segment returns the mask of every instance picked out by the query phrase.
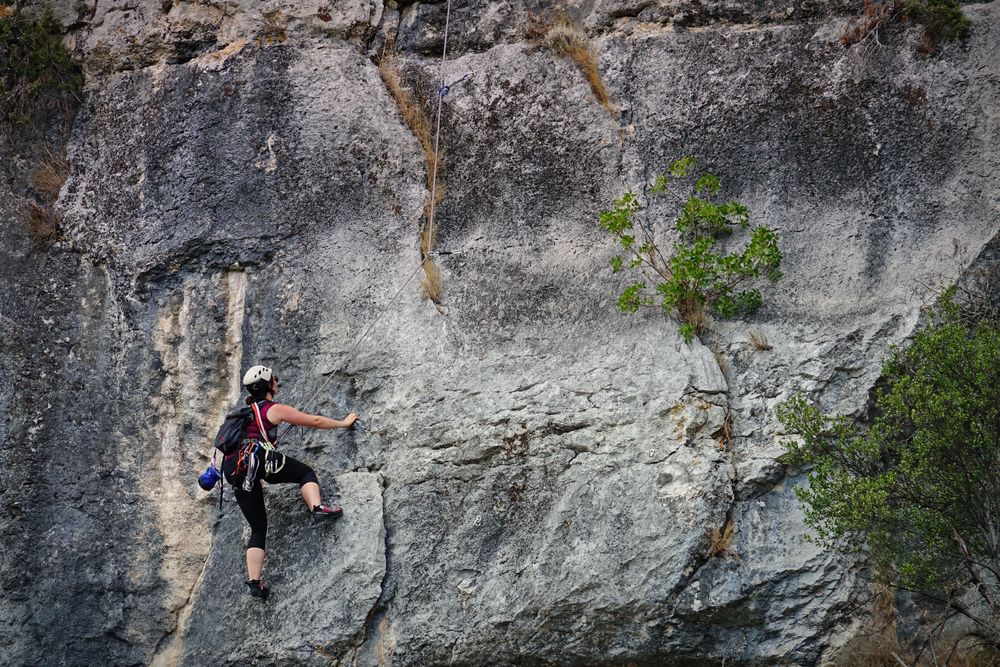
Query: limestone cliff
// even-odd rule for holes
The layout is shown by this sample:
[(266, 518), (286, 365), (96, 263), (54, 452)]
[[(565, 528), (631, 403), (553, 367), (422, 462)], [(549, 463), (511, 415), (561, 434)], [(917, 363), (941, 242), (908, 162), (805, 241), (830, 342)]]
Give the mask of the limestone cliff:
[[(95, 0), (55, 5), (88, 81), (65, 145), (71, 172), (56, 201), (62, 237), (42, 248), (26, 235), (18, 196), (32, 141), (4, 138), (0, 210), (8, 221), (1, 246), (8, 296), (0, 310), (0, 367), (13, 393), (0, 418), (1, 654), (10, 664), (190, 664), (519, 665), (576, 664), (818, 664), (857, 632), (865, 617), (852, 603), (864, 586), (850, 563), (809, 543), (792, 487), (803, 480), (783, 467), (774, 405), (803, 391), (833, 411), (863, 410), (888, 347), (906, 340), (933, 288), (969, 267), (1000, 230), (1000, 36), (997, 4), (966, 4), (973, 35), (928, 57), (916, 51), (916, 29), (900, 27), (875, 48), (844, 48), (839, 37), (858, 9), (853, 2), (574, 0), (564, 10), (586, 29), (612, 103), (602, 107), (578, 68), (525, 36), (550, 3), (453, 0), (446, 82), (474, 72), (445, 98), (442, 125), (445, 192), (437, 212), (435, 249), (443, 283), (438, 304), (428, 301), (414, 278), (343, 365), (342, 357), (417, 267), (428, 192), (425, 154), (382, 80), (376, 61), (390, 50), (405, 83), (430, 115), (447, 8), (443, 2)], [(785, 277), (751, 321), (713, 322), (713, 346), (683, 343), (669, 316), (618, 312), (609, 240), (595, 223), (599, 211), (681, 155), (694, 155), (783, 240)], [(263, 606), (242, 590), (245, 521), (230, 497), (219, 515), (216, 497), (195, 486), (222, 415), (239, 399), (238, 373), (253, 363), (271, 364), (284, 380), (280, 399), (325, 414), (361, 413), (362, 426), (350, 432), (294, 432), (282, 446), (314, 466), (346, 512), (335, 526), (312, 527), (292, 488), (268, 488), (270, 601)], [(708, 531), (732, 525), (730, 552), (710, 558)], [(749, 332), (765, 335), (773, 350), (755, 349)]]

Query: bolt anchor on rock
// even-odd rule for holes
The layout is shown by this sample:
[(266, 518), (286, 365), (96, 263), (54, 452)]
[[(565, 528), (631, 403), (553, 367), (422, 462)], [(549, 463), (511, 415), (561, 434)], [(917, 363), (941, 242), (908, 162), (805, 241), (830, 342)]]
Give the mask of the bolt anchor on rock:
[(467, 79), (474, 75), (474, 71), (469, 71), (460, 78), (448, 84), (443, 84), (438, 87), (437, 92), (438, 97), (443, 98), (449, 93), (451, 88), (463, 82)]

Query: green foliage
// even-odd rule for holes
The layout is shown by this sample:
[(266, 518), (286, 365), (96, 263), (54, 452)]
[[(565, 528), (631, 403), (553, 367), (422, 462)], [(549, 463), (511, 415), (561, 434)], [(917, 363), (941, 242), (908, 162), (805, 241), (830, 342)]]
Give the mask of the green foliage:
[(681, 322), (678, 331), (682, 337), (686, 342), (690, 342), (698, 332), (698, 327), (696, 324), (687, 322)]
[(83, 85), (83, 75), (60, 37), (61, 27), (49, 4), (45, 8), (39, 19), (30, 19), (17, 8), (0, 19), (0, 122), (13, 124), (30, 122), (37, 112), (65, 107), (77, 94)]
[(810, 524), (822, 542), (869, 555), (876, 566), (895, 573), (904, 587), (945, 598), (956, 590), (976, 590), (982, 597), (991, 626), (998, 631), (987, 640), (1000, 641), (997, 598), (1000, 563), (1000, 331), (986, 322), (972, 324), (956, 319), (957, 308), (947, 293), (931, 324), (917, 332), (909, 348), (895, 350), (883, 368), (884, 386), (877, 392), (872, 423), (861, 427), (842, 417), (827, 417), (799, 396), (780, 407), (778, 417), (801, 440), (784, 442), (788, 463), (809, 467), (807, 487), (795, 489)]
[(904, 0), (904, 12), (907, 18), (923, 26), (925, 30), (924, 38), (929, 49), (933, 49), (937, 44), (967, 37), (971, 30), (971, 20), (964, 15), (957, 0)]
[(749, 208), (737, 201), (719, 202), (714, 199), (722, 187), (715, 174), (705, 173), (693, 178), (697, 163), (694, 158), (684, 157), (671, 164), (666, 174), (657, 175), (647, 189), (651, 199), (669, 195), (682, 187), (691, 192), (679, 207), (674, 225), (676, 241), (668, 252), (657, 242), (647, 216), (649, 204), (643, 205), (634, 193), (626, 192), (599, 216), (600, 225), (615, 238), (622, 252), (610, 259), (612, 272), (637, 271), (645, 279), (630, 284), (619, 297), (618, 307), (625, 312), (634, 312), (642, 306), (659, 306), (668, 311), (676, 309), (681, 321), (679, 330), (686, 341), (701, 333), (704, 325), (704, 310), (707, 306), (724, 318), (753, 313), (762, 303), (760, 290), (747, 284), (760, 276), (776, 283), (782, 275), (779, 269), (782, 257), (776, 232), (766, 227), (757, 227), (751, 230), (749, 243), (740, 250), (726, 254), (719, 247), (719, 240), (749, 227)]

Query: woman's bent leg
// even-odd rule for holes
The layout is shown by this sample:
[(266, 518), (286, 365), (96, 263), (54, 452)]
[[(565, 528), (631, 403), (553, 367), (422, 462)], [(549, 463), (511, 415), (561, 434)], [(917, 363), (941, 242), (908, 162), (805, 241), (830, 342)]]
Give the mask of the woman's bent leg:
[(267, 523), (267, 517), (264, 502), (262, 488), (258, 481), (250, 492), (245, 492), (238, 486), (234, 486), (234, 494), (239, 506), (250, 526), (251, 532), (247, 546), (246, 557), (248, 576), (249, 580), (260, 580), (265, 554)]
[(299, 483), (302, 497), (308, 508), (310, 510), (322, 504), (321, 493), (316, 474), (311, 467), (286, 455), (284, 465), (277, 473), (265, 476), (265, 480), (269, 483)]

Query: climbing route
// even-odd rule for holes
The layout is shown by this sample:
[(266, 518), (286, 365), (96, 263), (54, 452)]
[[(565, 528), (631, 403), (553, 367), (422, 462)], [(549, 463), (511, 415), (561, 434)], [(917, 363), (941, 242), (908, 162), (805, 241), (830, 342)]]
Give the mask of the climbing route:
[[(422, 247), (421, 260), (377, 315), (364, 329), (334, 369), (326, 373), (326, 378), (303, 404), (303, 409), (307, 409), (314, 402), (336, 374), (346, 363), (374, 327), (395, 303), (397, 299), (417, 274), (424, 269), (433, 256), (431, 245), (433, 237), (434, 219), (436, 208), (436, 197), (441, 131), (441, 120), (443, 101), (452, 88), (471, 77), (473, 72), (467, 72), (460, 78), (450, 83), (446, 83), (444, 77), (444, 67), (447, 59), (448, 39), (450, 27), (450, 18), (451, 0), (448, 0), (441, 58), (438, 70), (438, 84), (436, 92), (437, 104), (435, 125), (434, 148), (431, 182), (430, 204), (426, 240), (426, 247)], [(279, 434), (279, 439), (284, 437), (294, 426), (288, 424)]]

